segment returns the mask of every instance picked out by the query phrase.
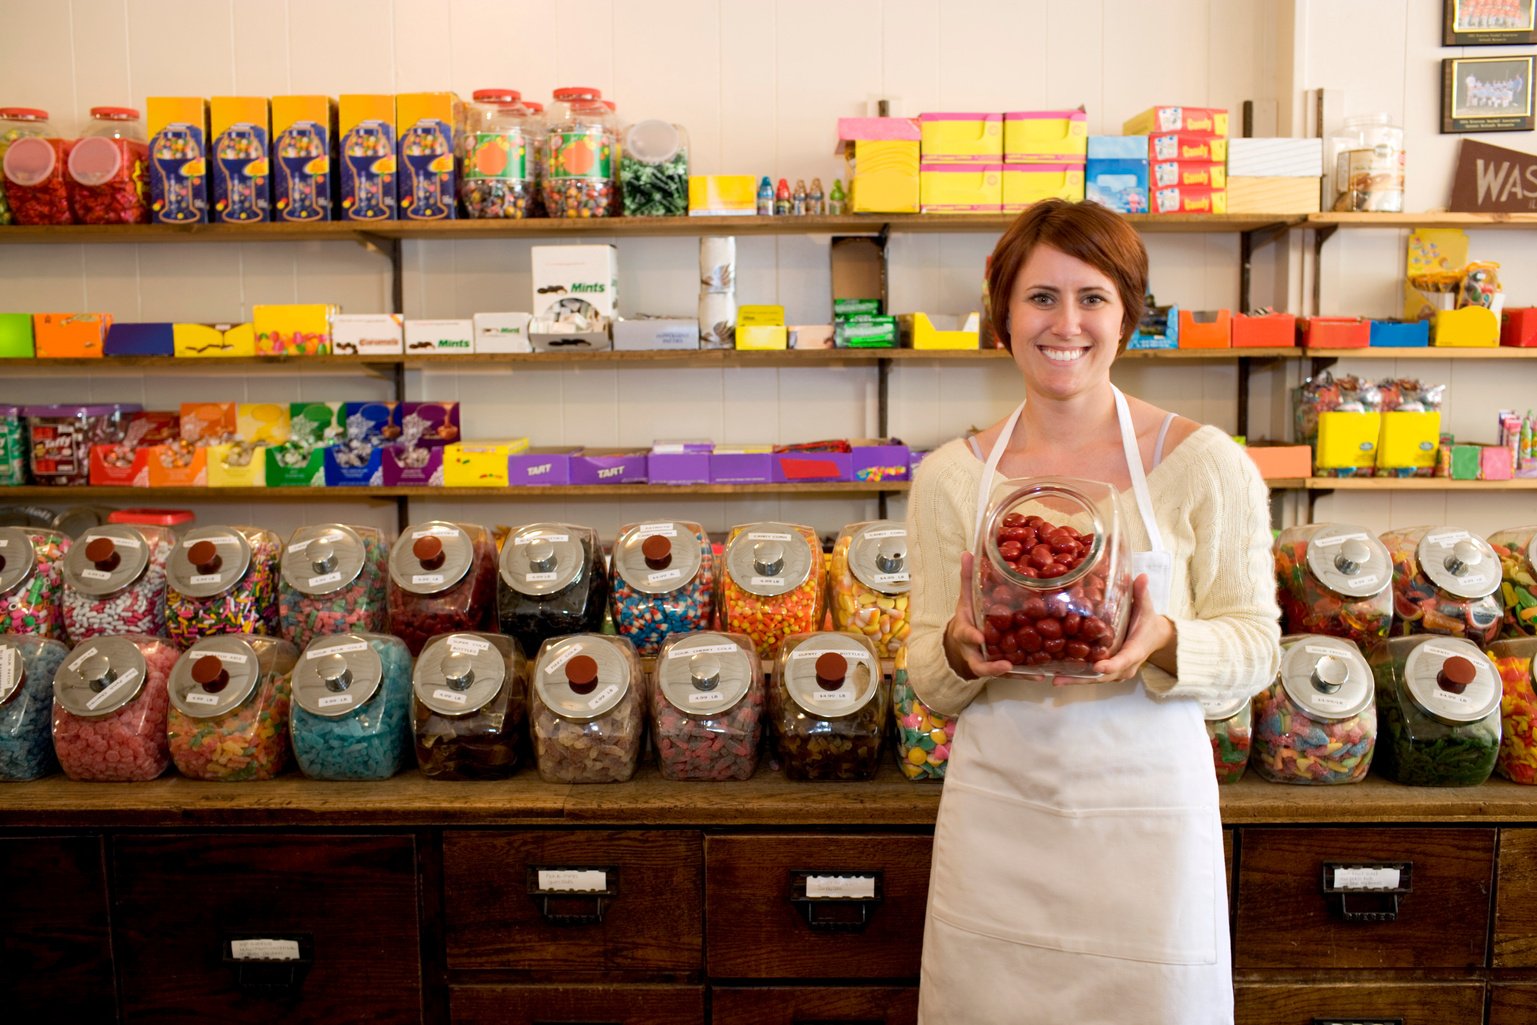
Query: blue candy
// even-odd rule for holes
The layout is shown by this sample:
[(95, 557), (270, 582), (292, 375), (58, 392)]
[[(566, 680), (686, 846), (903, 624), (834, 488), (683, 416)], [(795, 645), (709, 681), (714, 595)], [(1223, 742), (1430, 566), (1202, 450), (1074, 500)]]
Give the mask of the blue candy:
[(69, 647), (57, 640), (31, 635), (17, 635), (7, 638), (6, 643), (20, 652), (23, 666), (23, 677), (17, 692), (0, 710), (0, 781), (19, 781), (36, 779), (57, 770), (51, 731), (54, 673), (69, 652)]
[(410, 717), (412, 698), (412, 659), (404, 642), (392, 636), (368, 635), (368, 643), (381, 660), (383, 673), (379, 689), (360, 709), (339, 718), (319, 717), (295, 704), (291, 711), (291, 739), (296, 762), (304, 775), (321, 780), (387, 780), (401, 769), (412, 750), (413, 737)]

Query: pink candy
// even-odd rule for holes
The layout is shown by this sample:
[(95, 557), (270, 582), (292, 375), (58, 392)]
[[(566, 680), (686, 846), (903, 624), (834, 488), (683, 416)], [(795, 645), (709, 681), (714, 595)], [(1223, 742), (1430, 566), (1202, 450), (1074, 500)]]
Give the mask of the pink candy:
[[(145, 658), (145, 678), (136, 695), (123, 706), (104, 715), (89, 717), (72, 713), (55, 700), (52, 729), (55, 751), (63, 770), (70, 779), (81, 781), (126, 782), (151, 780), (160, 776), (170, 764), (167, 730), (169, 706), (167, 682), (178, 655), (176, 648), (163, 639), (141, 635), (125, 636)], [(65, 661), (65, 668), (76, 663), (95, 643), (88, 641), (78, 646)]]

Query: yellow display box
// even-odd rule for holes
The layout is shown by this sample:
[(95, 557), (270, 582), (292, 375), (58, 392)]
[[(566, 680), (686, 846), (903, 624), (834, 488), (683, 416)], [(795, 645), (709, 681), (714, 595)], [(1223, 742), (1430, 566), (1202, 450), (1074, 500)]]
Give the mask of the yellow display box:
[(915, 213), (919, 211), (920, 128), (915, 120), (904, 118), (840, 118), (838, 122), (839, 140), (835, 151), (844, 156), (849, 187), (849, 211), (853, 213)]
[(236, 436), (241, 440), (249, 443), (280, 444), (286, 442), (290, 437), (291, 415), (288, 403), (237, 403), (236, 408)]
[(1433, 468), (1437, 463), (1440, 435), (1441, 418), (1439, 411), (1389, 411), (1381, 414), (1381, 431), (1377, 451), (1376, 466), (1384, 468)]
[(739, 308), (735, 336), (735, 347), (739, 350), (785, 350), (788, 345), (788, 334), (785, 324), (783, 307), (772, 305), (746, 305)]
[(924, 163), (920, 173), (920, 208), (922, 213), (997, 213), (1002, 210), (1004, 165), (936, 164)]
[(1085, 195), (1085, 173), (1083, 164), (1006, 164), (1002, 171), (1002, 209), (1006, 212), (1017, 212), (1032, 204), (1046, 199), (1057, 198), (1075, 202), (1083, 200)]
[(1441, 347), (1497, 347), (1499, 343), (1500, 325), (1499, 317), (1491, 310), (1482, 306), (1468, 306), (1460, 309), (1436, 311), (1432, 322), (1431, 345)]
[(1084, 107), (1073, 110), (1009, 112), (1004, 114), (1003, 153), (1005, 163), (1038, 163), (1053, 164), (1085, 162), (1087, 151), (1087, 122)]
[[(207, 487), (264, 487), (266, 483), (266, 446), (239, 446), (232, 444), (208, 446), (205, 451)], [(249, 461), (244, 465), (236, 465), (228, 461), (238, 448), (249, 454)]]
[(925, 113), (920, 115), (921, 158), (924, 163), (958, 163), (991, 164), (1002, 162), (1004, 150), (1003, 115), (995, 113)]
[(920, 350), (974, 350), (980, 348), (980, 314), (975, 312), (968, 314), (963, 318), (959, 316), (931, 315), (919, 312), (899, 315), (898, 321), (902, 347)]
[(270, 304), (255, 306), (253, 310), (256, 355), (308, 355), (329, 354), (331, 350), (331, 319), (339, 310), (336, 306), (328, 304)]
[(1354, 468), (1375, 466), (1377, 461), (1377, 448), (1382, 429), (1381, 422), (1383, 414), (1375, 412), (1345, 412), (1334, 411), (1320, 413), (1315, 464), (1320, 469)]
[(173, 325), (173, 337), (174, 355), (179, 358), (251, 357), (255, 355), (255, 337), (254, 328), (252, 324), (230, 325), (210, 325), (179, 323)]
[(752, 175), (690, 175), (688, 182), (688, 211), (690, 216), (750, 216), (756, 214), (756, 182)]
[(445, 447), (443, 458), (443, 479), (445, 487), (506, 487), (509, 483), (509, 456), (527, 451), (530, 442), (526, 437), (502, 441), (451, 443)]

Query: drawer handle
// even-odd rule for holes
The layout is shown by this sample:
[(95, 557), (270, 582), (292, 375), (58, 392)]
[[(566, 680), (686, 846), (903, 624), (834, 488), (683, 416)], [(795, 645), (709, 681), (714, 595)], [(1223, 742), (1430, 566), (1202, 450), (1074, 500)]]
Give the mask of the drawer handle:
[(544, 1019), (535, 1019), (531, 1025), (625, 1025), (625, 1022), (613, 1021), (593, 1021), (581, 1020), (583, 1021), (560, 1019), (562, 1020)]
[(618, 869), (614, 867), (568, 866), (530, 866), (527, 870), (528, 895), (535, 901), (544, 920), (554, 925), (588, 925), (601, 924), (610, 903), (618, 894)]
[(1412, 891), (1412, 861), (1395, 862), (1325, 862), (1322, 869), (1322, 892), (1328, 898), (1336, 900), (1339, 913), (1344, 920), (1354, 922), (1394, 922), (1399, 914), (1399, 897)]
[(790, 873), (790, 901), (798, 907), (811, 929), (819, 931), (840, 932), (862, 931), (868, 924), (874, 908), (882, 902), (882, 870), (854, 871), (795, 870)]
[(278, 934), (268, 933), (225, 934), (221, 944), (222, 961), (235, 972), (237, 986), (243, 993), (262, 995), (291, 995), (300, 988), (314, 960), (312, 936), (305, 934)]
[(886, 1025), (886, 1018), (872, 1019), (811, 1019), (796, 1017), (792, 1019), (792, 1025)]
[(1404, 1019), (1400, 1017), (1386, 1018), (1379, 1018), (1375, 1017), (1367, 1018), (1313, 1017), (1311, 1025), (1404, 1025)]

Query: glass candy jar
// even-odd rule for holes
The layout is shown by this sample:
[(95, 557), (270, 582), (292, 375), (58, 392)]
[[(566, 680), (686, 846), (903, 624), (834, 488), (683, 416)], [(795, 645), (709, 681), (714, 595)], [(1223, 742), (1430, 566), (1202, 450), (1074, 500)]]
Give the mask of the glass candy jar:
[(773, 657), (783, 637), (820, 630), (825, 613), (826, 575), (820, 542), (815, 531), (807, 526), (776, 522), (762, 522), (732, 527), (724, 549), (721, 594), (721, 622), (724, 629), (751, 637), (761, 657)]
[(662, 777), (671, 780), (746, 780), (756, 768), (765, 691), (759, 664), (750, 639), (740, 634), (702, 632), (668, 637), (658, 657), (651, 703), (651, 731)]
[(404, 640), (413, 655), (419, 654), (428, 639), (442, 633), (477, 630), (492, 623), (497, 579), (497, 551), (490, 532), (481, 525), (430, 521), (411, 525), (395, 542), (389, 557), (388, 609), (391, 632)]
[(387, 780), (403, 767), (411, 745), (412, 660), (404, 642), (394, 636), (357, 632), (315, 638), (305, 650), (293, 673), (293, 705), (290, 724), (293, 751), (300, 770), (311, 778), (327, 780)]
[(507, 537), (499, 557), (498, 616), (501, 631), (516, 638), (524, 651), (536, 652), (544, 641), (560, 635), (600, 631), (608, 602), (609, 586), (601, 545), (594, 530), (569, 524), (539, 523), (518, 527)]
[(831, 605), (834, 625), (839, 631), (863, 633), (872, 639), (881, 658), (892, 658), (906, 644), (910, 628), (908, 615), (910, 582), (910, 573), (907, 561), (907, 534), (905, 525), (897, 521), (881, 520), (848, 525), (841, 531), (832, 553), (830, 569)]
[(425, 777), (447, 779), (493, 779), (506, 777), (516, 770), (527, 721), (528, 668), (519, 645), (513, 638), (498, 634), (458, 632), (432, 638), (423, 649), (413, 672), (415, 749), (419, 768)]
[(610, 584), (613, 618), (618, 634), (631, 640), (641, 656), (655, 656), (667, 635), (710, 629), (715, 615), (715, 578), (714, 557), (708, 537), (700, 524), (682, 521), (661, 521), (624, 526), (614, 544), (611, 557)]
[(890, 697), (873, 644), (865, 637), (840, 633), (822, 632), (786, 636), (779, 648), (769, 694), (769, 716), (786, 779), (822, 781), (866, 780), (874, 777), (878, 769), (880, 745), (890, 707)]
[(299, 652), (291, 642), (267, 636), (229, 634), (199, 639), (178, 660), (169, 680), (170, 707), (167, 732), (171, 756), (180, 774), (193, 779), (227, 782), (267, 780), (280, 775), (288, 763), (291, 679)]
[(1490, 535), (1487, 541), (1500, 560), (1502, 573), (1501, 594), (1504, 616), (1501, 636), (1508, 638), (1537, 636), (1537, 525), (1502, 530)]
[(532, 735), (539, 774), (548, 783), (602, 783), (627, 781), (634, 775), (641, 748), (647, 699), (644, 673), (633, 646), (624, 638), (593, 634), (581, 634), (550, 640), (541, 648), (534, 671), (529, 703)]
[(1344, 638), (1366, 648), (1389, 636), (1393, 617), (1392, 562), (1386, 547), (1362, 527), (1337, 524), (1309, 524), (1284, 528), (1275, 542), (1274, 555), (1285, 634), (1320, 634)]
[(1337, 637), (1318, 635), (1290, 635), (1282, 638), (1282, 659), (1278, 679), (1254, 698), (1255, 741), (1251, 760), (1258, 774), (1271, 782), (1306, 784), (1337, 784), (1358, 782), (1366, 777), (1373, 758), (1378, 728), (1371, 669), (1355, 644)]
[(1376, 756), (1389, 777), (1403, 784), (1426, 786), (1472, 786), (1484, 782), (1494, 768), (1501, 743), (1501, 684), (1493, 662), (1474, 644), (1462, 638), (1422, 635), (1392, 638), (1370, 654), (1375, 681), (1381, 741)]
[(1421, 526), (1388, 531), (1380, 536), (1392, 559), (1395, 618), (1394, 632), (1403, 635), (1426, 633), (1468, 638), (1476, 644), (1485, 645), (1496, 639), (1504, 616), (1500, 601), (1501, 563), (1489, 543), (1460, 528), (1441, 526)]

